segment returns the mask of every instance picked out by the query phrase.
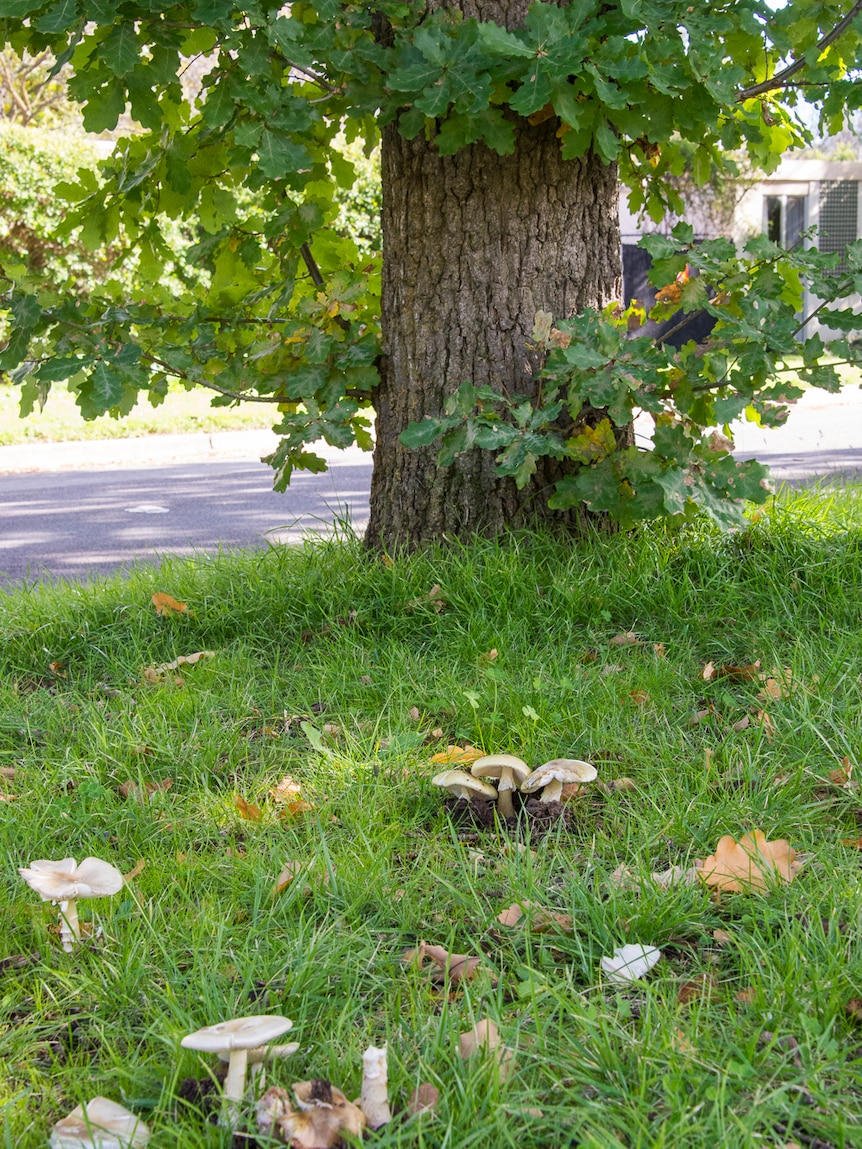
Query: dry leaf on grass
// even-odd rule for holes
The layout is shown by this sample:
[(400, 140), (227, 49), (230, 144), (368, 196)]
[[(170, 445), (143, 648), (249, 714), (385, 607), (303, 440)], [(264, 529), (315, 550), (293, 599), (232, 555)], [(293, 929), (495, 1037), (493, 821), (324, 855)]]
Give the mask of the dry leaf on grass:
[(495, 647), (488, 651), (479, 655), (478, 660), (479, 665), (488, 665), (498, 658), (498, 651)]
[(433, 1113), (439, 1101), (439, 1091), (433, 1084), (423, 1083), (411, 1092), (407, 1104), (407, 1112), (412, 1116)]
[(834, 784), (849, 789), (855, 789), (859, 785), (852, 779), (853, 765), (849, 757), (845, 757), (840, 760), (840, 764), (839, 768), (830, 771), (828, 776), (830, 781)]
[(236, 808), (243, 819), (255, 822), (260, 822), (262, 818), (262, 811), (259, 807), (249, 802), (239, 794), (236, 794), (234, 799)]
[(408, 954), (421, 968), (426, 958), (432, 961), (436, 967), (431, 974), (432, 981), (442, 982), (448, 979), (453, 984), (468, 980), (474, 976), (482, 960), (479, 956), (448, 953), (444, 947), (430, 944), (420, 941), (419, 946)]
[(651, 700), (648, 692), (641, 689), (636, 689), (629, 692), (629, 699), (636, 705), (644, 705)]
[(123, 883), (126, 884), (133, 880), (144, 870), (146, 863), (144, 859), (139, 859), (131, 871), (123, 875)]
[(188, 613), (188, 607), (187, 603), (179, 601), (167, 594), (162, 592), (156, 592), (151, 597), (151, 601), (155, 608), (158, 615), (167, 615), (181, 613)]
[(439, 584), (435, 584), (427, 594), (408, 601), (404, 609), (411, 610), (423, 605), (432, 605), (438, 614), (444, 607), (449, 605)]
[(513, 927), (523, 923), (525, 916), (532, 932), (543, 933), (558, 931), (569, 933), (574, 933), (574, 923), (572, 915), (545, 910), (527, 901), (520, 903), (514, 903), (497, 916), (497, 920), (502, 926)]
[(801, 862), (797, 861), (797, 852), (783, 839), (768, 842), (762, 831), (754, 829), (753, 834), (746, 834), (737, 842), (729, 835), (723, 836), (719, 841), (714, 854), (704, 859), (699, 865), (699, 876), (707, 885), (731, 892), (750, 890), (761, 892), (780, 882), (791, 883), (801, 867)]
[(145, 781), (142, 786), (135, 782), (130, 780), (120, 784), (117, 788), (119, 794), (125, 799), (133, 799), (143, 804), (152, 798), (156, 793), (169, 791), (172, 787), (173, 781), (172, 777), (167, 777), (158, 782)]
[(721, 946), (725, 946), (731, 944), (733, 940), (733, 935), (727, 931), (720, 929), (716, 929), (711, 933), (715, 943)]
[(482, 1019), (470, 1030), (459, 1035), (459, 1050), (461, 1058), (465, 1060), (481, 1052), (493, 1053), (498, 1065), (501, 1079), (505, 1079), (513, 1067), (514, 1060), (512, 1051), (503, 1046), (497, 1025), (491, 1019)]
[(635, 632), (630, 631), (622, 633), (616, 635), (609, 640), (609, 645), (618, 647), (633, 646), (638, 646), (643, 645)]
[[(682, 885), (694, 885), (698, 879), (699, 871), (693, 867), (686, 868), (674, 865), (664, 871), (651, 873), (649, 877), (654, 884), (663, 889), (667, 889)], [(643, 884), (643, 880), (622, 864), (610, 875), (610, 882), (613, 887), (624, 890), (640, 890)]]
[(11, 802), (17, 800), (18, 796), (5, 793), (0, 793), (0, 802)]
[(681, 1004), (688, 1004), (701, 1000), (709, 1001), (715, 996), (717, 989), (716, 980), (712, 973), (707, 972), (681, 984), (677, 992), (677, 1001)]
[(451, 744), (447, 748), (431, 757), (429, 761), (435, 764), (445, 764), (449, 763), (468, 764), (473, 762), (484, 756), (484, 752), (469, 744), (463, 747), (456, 744)]
[(283, 806), (284, 810), (280, 812), (280, 816), (293, 815), (310, 811), (314, 809), (313, 805), (304, 799), (302, 795), (300, 783), (290, 775), (285, 775), (275, 787), (270, 788), (269, 793), (277, 804)]

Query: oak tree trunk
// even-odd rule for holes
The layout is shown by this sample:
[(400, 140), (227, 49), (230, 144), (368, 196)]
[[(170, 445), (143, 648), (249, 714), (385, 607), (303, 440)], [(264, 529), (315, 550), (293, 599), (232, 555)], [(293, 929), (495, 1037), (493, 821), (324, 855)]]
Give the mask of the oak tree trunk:
[[(558, 461), (544, 459), (529, 486), (518, 492), (513, 481), (495, 478), (492, 453), (474, 448), (445, 469), (437, 466), (435, 448), (408, 450), (397, 439), (408, 423), (443, 413), (445, 399), (466, 380), (514, 393), (531, 394), (536, 363), (527, 347), (537, 310), (551, 312), (557, 320), (618, 298), (621, 275), (617, 171), (590, 154), (577, 162), (562, 160), (555, 117), (537, 126), (519, 120), (515, 153), (501, 157), (479, 142), (452, 156), (441, 156), (423, 134), (409, 142), (391, 125), (383, 131), (382, 158), (384, 268), (382, 291), (383, 352), (380, 384), (375, 394), (376, 438), (367, 542), (374, 547), (414, 546), (442, 536), (494, 535), (507, 528), (545, 521), (576, 530), (587, 521), (583, 508), (552, 513), (545, 503), (562, 472)], [(486, 0), (479, 16), (512, 25)]]

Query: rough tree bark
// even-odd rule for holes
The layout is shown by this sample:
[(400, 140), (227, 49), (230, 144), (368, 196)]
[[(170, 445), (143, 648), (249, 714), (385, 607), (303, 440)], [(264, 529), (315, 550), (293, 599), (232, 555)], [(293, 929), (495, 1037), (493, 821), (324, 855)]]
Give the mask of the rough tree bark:
[[(539, 520), (576, 530), (586, 523), (585, 511), (551, 512), (545, 504), (552, 482), (562, 474), (556, 461), (547, 460), (528, 487), (519, 492), (512, 481), (495, 479), (491, 453), (469, 450), (450, 467), (438, 468), (434, 449), (408, 450), (397, 439), (409, 422), (442, 413), (445, 399), (465, 380), (530, 395), (534, 367), (527, 346), (537, 310), (549, 311), (558, 319), (587, 306), (602, 306), (619, 295), (621, 269), (617, 169), (590, 155), (576, 162), (561, 159), (556, 118), (534, 127), (520, 121), (515, 153), (501, 157), (482, 144), (471, 145), (454, 156), (441, 156), (422, 135), (408, 142), (391, 125), (384, 131), (382, 157), (384, 264), (382, 295), (383, 351), (380, 385), (375, 394), (376, 441), (367, 542), (373, 547), (414, 546), (441, 536), (491, 535)], [(513, 26), (526, 10), (526, 3), (504, 9), (499, 0), (481, 0), (466, 13)], [(619, 436), (628, 443), (630, 432), (623, 428)]]

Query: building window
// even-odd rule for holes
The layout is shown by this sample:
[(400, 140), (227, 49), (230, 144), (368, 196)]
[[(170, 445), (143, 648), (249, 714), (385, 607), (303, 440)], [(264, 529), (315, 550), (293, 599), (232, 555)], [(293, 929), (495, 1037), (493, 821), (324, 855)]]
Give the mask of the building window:
[(766, 197), (766, 228), (768, 237), (782, 247), (789, 249), (798, 245), (805, 229), (806, 196), (779, 195)]
[(858, 226), (859, 186), (857, 181), (843, 180), (820, 184), (818, 244), (819, 250), (826, 253), (839, 252), (842, 257), (842, 263), (834, 270), (836, 275), (847, 271), (847, 265), (843, 258), (848, 245), (855, 241), (859, 234)]

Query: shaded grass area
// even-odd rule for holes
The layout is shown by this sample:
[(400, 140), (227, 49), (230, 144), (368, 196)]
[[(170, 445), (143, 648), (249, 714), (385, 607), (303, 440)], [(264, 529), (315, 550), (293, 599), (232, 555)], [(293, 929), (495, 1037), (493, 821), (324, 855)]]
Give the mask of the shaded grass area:
[[(15, 774), (0, 781), (14, 801), (0, 803), (4, 921), (0, 968), (0, 1097), (7, 1145), (41, 1146), (53, 1121), (99, 1092), (134, 1109), (154, 1128), (153, 1146), (217, 1146), (227, 1137), (180, 1097), (183, 1078), (211, 1075), (214, 1061), (178, 1047), (183, 1034), (231, 1016), (273, 1011), (293, 1018), (300, 1052), (268, 1073), (274, 1083), (322, 1075), (357, 1097), (363, 1047), (388, 1042), (391, 1098), (398, 1109), (419, 1082), (434, 1082), (442, 1096), (435, 1117), (396, 1122), (373, 1137), (380, 1146), (778, 1146), (862, 1144), (862, 1027), (847, 1004), (862, 996), (860, 851), (845, 842), (862, 834), (860, 792), (828, 779), (845, 757), (855, 767), (860, 739), (862, 504), (853, 491), (791, 495), (737, 537), (692, 528), (674, 537), (657, 530), (571, 547), (535, 535), (381, 561), (349, 539), (220, 559), (165, 560), (161, 569), (82, 586), (43, 587), (0, 599), (0, 765)], [(511, 835), (454, 824), (431, 783), (430, 755), (452, 742), (517, 753), (533, 764), (561, 755), (595, 760), (602, 780), (631, 777), (637, 789), (578, 798), (567, 823), (518, 849)], [(649, 873), (711, 854), (720, 836), (757, 828), (808, 855), (796, 881), (765, 894), (711, 894), (701, 885), (659, 890)], [(31, 859), (92, 855), (141, 872), (114, 899), (82, 904), (104, 935), (66, 956), (50, 931), (55, 915), (16, 875)], [(476, 978), (446, 991), (401, 956), (421, 939), (484, 958)], [(662, 947), (664, 957), (646, 981), (621, 989), (603, 981), (598, 960), (626, 941)], [(459, 1060), (458, 1034), (491, 1017), (515, 1055), (514, 1071), (502, 1082), (492, 1059)], [(574, 934), (501, 928), (495, 916), (516, 900), (574, 916)], [(790, 668), (794, 689), (763, 701), (759, 677), (703, 677), (703, 665), (748, 667), (759, 658), (763, 672)], [(281, 818), (270, 791), (288, 773), (315, 809)], [(141, 671), (205, 648), (216, 655), (147, 683)], [(158, 618), (149, 600), (159, 590), (189, 603), (190, 614)], [(610, 877), (622, 863), (643, 879), (639, 891), (616, 888)], [(708, 974), (715, 990), (681, 1003), (680, 986)], [(275, 896), (276, 879), (289, 860), (306, 870)], [(118, 787), (173, 782), (139, 802)], [(240, 816), (236, 794), (262, 808), (259, 823)], [(632, 630), (641, 645), (613, 645), (614, 636)], [(437, 585), (446, 605), (438, 612), (429, 592)]]
[(270, 429), (275, 421), (272, 405), (249, 402), (235, 408), (211, 407), (212, 394), (201, 387), (188, 392), (180, 386), (173, 388), (160, 406), (153, 408), (145, 398), (128, 415), (120, 419), (104, 416), (87, 422), (82, 418), (73, 395), (59, 384), (54, 384), (43, 411), (38, 409), (23, 419), (19, 413), (20, 389), (9, 385), (0, 385), (0, 446), (33, 443), (139, 437), (152, 434), (207, 432), (233, 430)]

